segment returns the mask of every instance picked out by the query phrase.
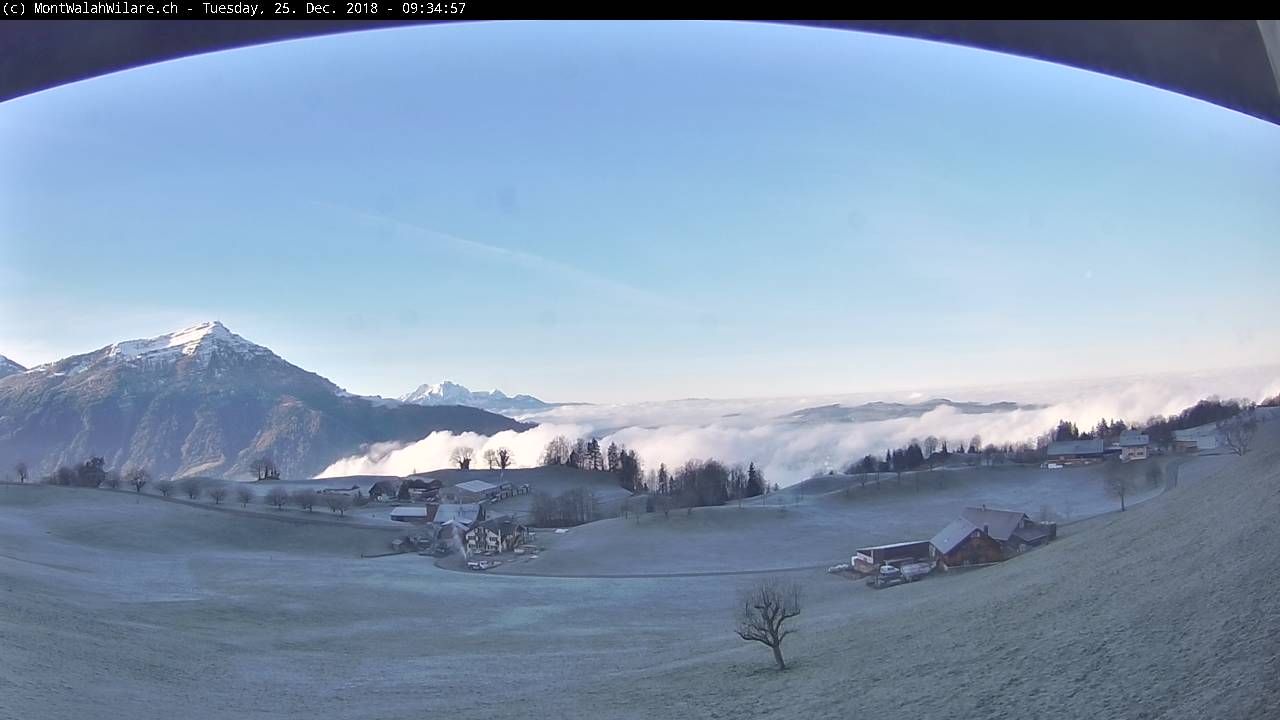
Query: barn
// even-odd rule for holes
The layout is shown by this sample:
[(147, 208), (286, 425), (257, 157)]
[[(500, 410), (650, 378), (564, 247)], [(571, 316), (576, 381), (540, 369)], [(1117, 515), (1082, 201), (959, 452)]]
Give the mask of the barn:
[(1079, 463), (1095, 460), (1101, 460), (1105, 454), (1105, 448), (1103, 439), (1092, 439), (1090, 440), (1070, 440), (1053, 442), (1048, 446), (1047, 455), (1050, 461), (1066, 464)]
[(1056, 539), (1056, 523), (1035, 523), (1024, 513), (1017, 511), (984, 508), (965, 508), (960, 516), (931, 539), (932, 559), (943, 568), (977, 565), (999, 562)]

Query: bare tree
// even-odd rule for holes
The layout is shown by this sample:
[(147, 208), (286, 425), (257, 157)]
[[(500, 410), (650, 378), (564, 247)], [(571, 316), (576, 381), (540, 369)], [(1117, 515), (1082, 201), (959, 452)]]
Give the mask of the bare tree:
[(162, 480), (155, 483), (156, 490), (164, 497), (169, 497), (175, 489), (175, 483), (171, 480)]
[(288, 492), (285, 488), (277, 486), (270, 489), (265, 496), (268, 503), (275, 507), (277, 510), (281, 510), (285, 504), (289, 501), (290, 497)]
[(474, 449), (466, 446), (458, 446), (453, 449), (450, 455), (450, 462), (457, 465), (460, 469), (465, 470), (469, 469), (471, 461), (474, 456)]
[(769, 647), (772, 651), (779, 670), (785, 670), (786, 666), (781, 650), (782, 641), (794, 631), (784, 627), (785, 622), (799, 615), (801, 611), (801, 595), (799, 586), (795, 583), (770, 580), (756, 586), (744, 594), (741, 600), (741, 610), (736, 631), (742, 640), (759, 642)]
[(1158, 464), (1152, 461), (1145, 473), (1145, 477), (1147, 482), (1150, 487), (1158, 487), (1164, 478), (1164, 473), (1162, 467)]
[(1221, 442), (1229, 448), (1233, 453), (1242, 456), (1248, 452), (1258, 425), (1256, 417), (1252, 410), (1248, 410), (1224, 421), (1219, 422), (1217, 428)]
[(309, 489), (301, 489), (293, 493), (291, 497), (294, 503), (307, 512), (312, 512), (317, 499), (317, 495), (316, 491)]
[(218, 485), (209, 489), (207, 493), (209, 497), (213, 500), (215, 504), (220, 504), (227, 496), (230, 490), (224, 485)]
[(202, 489), (199, 481), (194, 478), (186, 478), (178, 482), (182, 492), (186, 494), (189, 499), (194, 500), (198, 499), (202, 493)]
[(488, 449), (484, 451), (483, 456), (490, 470), (497, 468), (497, 452), (493, 449)]
[(325, 503), (331, 512), (336, 512), (341, 516), (345, 516), (345, 512), (352, 506), (352, 500), (351, 496), (340, 493), (329, 493), (324, 496)]
[(497, 450), (497, 456), (498, 468), (506, 470), (512, 463), (512, 453), (510, 449), (505, 447), (502, 447)]
[(129, 484), (133, 487), (136, 493), (141, 493), (142, 489), (150, 482), (151, 478), (150, 473), (144, 468), (132, 468), (127, 474)]
[(1122, 512), (1126, 510), (1126, 499), (1132, 492), (1134, 488), (1135, 467), (1129, 463), (1114, 461), (1108, 464), (1106, 472), (1106, 482), (1108, 490), (1120, 500)]
[(244, 509), (247, 505), (255, 499), (255, 494), (251, 488), (243, 484), (239, 484), (236, 488), (236, 497)]
[(542, 460), (542, 465), (546, 466), (566, 464), (572, 451), (572, 447), (568, 440), (565, 436), (561, 435), (554, 438), (548, 442), (544, 450)]
[(27, 463), (24, 461), (20, 461), (15, 464), (14, 469), (16, 475), (20, 483), (25, 483), (29, 476), (29, 471)]

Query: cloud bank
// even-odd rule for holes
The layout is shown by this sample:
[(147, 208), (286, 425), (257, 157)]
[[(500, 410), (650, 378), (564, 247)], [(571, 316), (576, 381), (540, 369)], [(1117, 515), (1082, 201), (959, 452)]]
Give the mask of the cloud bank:
[[(1175, 413), (1209, 395), (1257, 400), (1280, 393), (1280, 366), (1236, 371), (1059, 383), (1052, 386), (1017, 386), (939, 391), (764, 399), (709, 400), (693, 399), (625, 405), (565, 406), (521, 417), (541, 424), (523, 433), (507, 431), (491, 437), (437, 432), (408, 445), (383, 444), (372, 447), (365, 454), (346, 458), (327, 468), (320, 477), (360, 474), (399, 474), (447, 467), (449, 454), (458, 444), (476, 448), (477, 462), (487, 448), (510, 447), (517, 467), (536, 466), (544, 446), (552, 437), (592, 435), (637, 450), (648, 470), (664, 462), (669, 468), (694, 458), (715, 458), (729, 462), (754, 462), (765, 470), (767, 479), (785, 486), (817, 473), (840, 468), (867, 453), (881, 454), (914, 438), (934, 435), (955, 445), (979, 434), (984, 442), (1016, 442), (1033, 438), (1065, 418), (1090, 427), (1100, 418), (1142, 421), (1153, 415)], [(947, 404), (907, 417), (865, 422), (800, 422), (784, 416), (797, 410), (831, 404), (851, 407), (874, 401), (912, 403), (928, 397), (946, 397), (955, 401), (995, 402), (1008, 401), (1041, 406), (1002, 412), (964, 413)]]

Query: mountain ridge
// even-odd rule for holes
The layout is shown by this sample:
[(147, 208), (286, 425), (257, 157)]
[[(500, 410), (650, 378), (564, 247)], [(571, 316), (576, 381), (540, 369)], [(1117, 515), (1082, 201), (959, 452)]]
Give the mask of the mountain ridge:
[(350, 394), (324, 377), (290, 364), (266, 347), (250, 342), (214, 320), (153, 338), (119, 342), (0, 378), (0, 463), (27, 461), (35, 472), (50, 472), (56, 465), (77, 463), (92, 455), (103, 456), (111, 467), (145, 466), (158, 476), (204, 475), (247, 476), (251, 462), (269, 455), (286, 477), (311, 476), (338, 459), (376, 443), (415, 441), (437, 430), (491, 434), (505, 430), (522, 430), (532, 426), (478, 408), (391, 404)]

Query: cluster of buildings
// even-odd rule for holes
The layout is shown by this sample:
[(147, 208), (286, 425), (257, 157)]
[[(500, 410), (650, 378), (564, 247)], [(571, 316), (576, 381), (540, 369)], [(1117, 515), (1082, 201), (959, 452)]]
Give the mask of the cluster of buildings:
[(1152, 454), (1151, 443), (1147, 434), (1128, 430), (1110, 442), (1100, 438), (1051, 442), (1046, 451), (1048, 462), (1061, 465), (1080, 464), (1102, 460), (1111, 457), (1117, 457), (1123, 462), (1145, 460)]
[(925, 562), (941, 570), (958, 567), (981, 565), (1003, 561), (1056, 539), (1057, 523), (1039, 523), (1020, 511), (993, 509), (983, 506), (965, 508), (958, 517), (929, 540), (906, 542), (875, 546), (858, 549), (851, 559), (852, 569), (860, 573), (872, 573), (884, 565), (897, 566)]
[(495, 484), (480, 480), (473, 480), (446, 487), (439, 479), (416, 473), (406, 478), (392, 491), (393, 482), (381, 481), (369, 492), (372, 498), (393, 501), (407, 494), (409, 502), (423, 503), (399, 505), (390, 510), (390, 520), (414, 525), (413, 545), (420, 549), (429, 549), (439, 554), (445, 554), (453, 549), (464, 548), (467, 554), (495, 554), (513, 550), (523, 544), (529, 536), (528, 529), (511, 515), (490, 516), (487, 505), (495, 501), (530, 492), (529, 484), (517, 486), (511, 483)]

